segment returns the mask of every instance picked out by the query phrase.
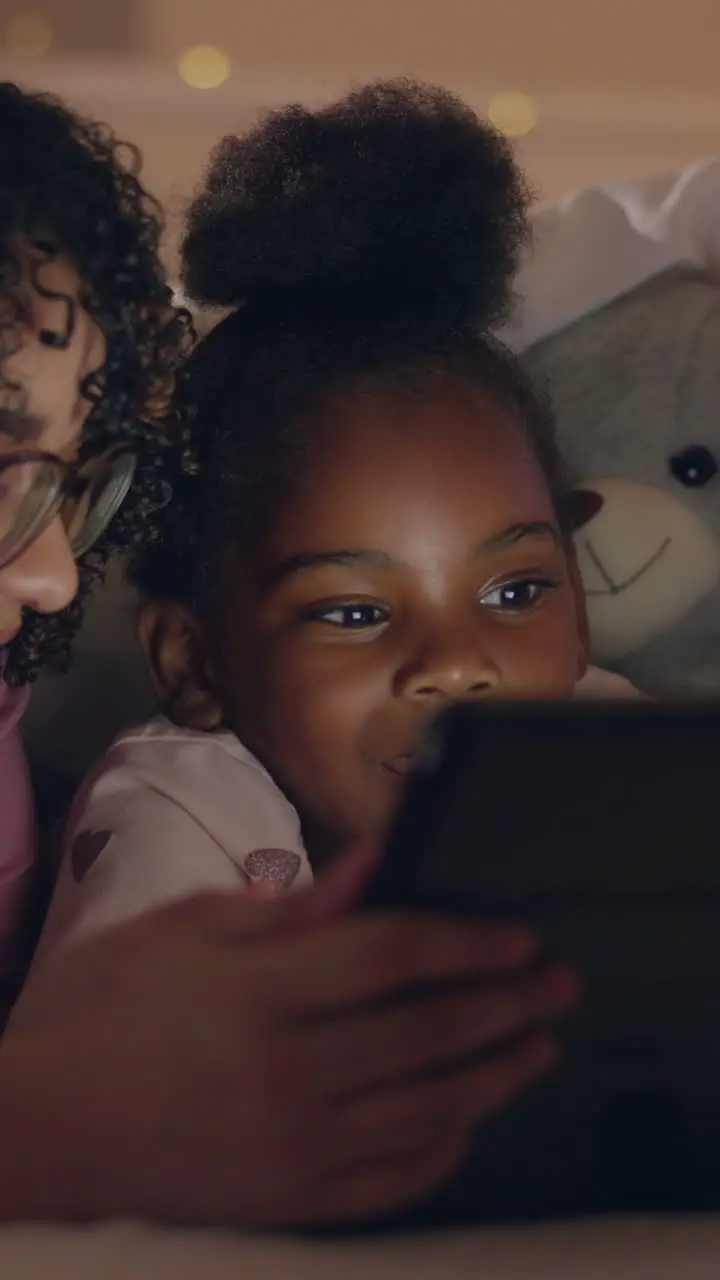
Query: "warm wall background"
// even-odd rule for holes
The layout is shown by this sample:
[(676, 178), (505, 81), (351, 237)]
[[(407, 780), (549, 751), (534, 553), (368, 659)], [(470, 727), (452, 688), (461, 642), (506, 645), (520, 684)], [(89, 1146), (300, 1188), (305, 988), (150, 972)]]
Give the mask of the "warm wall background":
[(627, 90), (717, 91), (720, 32), (719, 0), (261, 0), (148, 0), (140, 12), (144, 41), (159, 53), (172, 53), (209, 38), (222, 41), (241, 67), (281, 67), (295, 74), (321, 74), (327, 70), (352, 74), (405, 70), (429, 77), (498, 78), (521, 87), (553, 87), (570, 84)]
[[(546, 195), (595, 180), (678, 166), (698, 156), (720, 151), (720, 0), (26, 0), (0, 0), (0, 75), (55, 90), (111, 124), (145, 151), (147, 181), (175, 209), (196, 183), (211, 144), (224, 132), (244, 129), (261, 109), (293, 100), (318, 101), (343, 91), (354, 80), (406, 73), (439, 80), (462, 93), (481, 113), (497, 91), (518, 90), (533, 99), (538, 124), (516, 146), (538, 190)], [(216, 45), (230, 57), (231, 77), (217, 89), (187, 88), (176, 71), (182, 50), (200, 43)], [(31, 57), (7, 56), (19, 15), (44, 21), (53, 38), (50, 48)]]

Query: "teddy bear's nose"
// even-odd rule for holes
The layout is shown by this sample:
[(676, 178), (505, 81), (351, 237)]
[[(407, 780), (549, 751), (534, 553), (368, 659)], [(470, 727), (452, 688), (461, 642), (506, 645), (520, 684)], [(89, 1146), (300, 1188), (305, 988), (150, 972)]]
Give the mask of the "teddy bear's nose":
[(604, 504), (604, 498), (593, 489), (583, 488), (574, 490), (569, 494), (566, 503), (566, 509), (571, 527), (575, 532), (588, 523), (601, 511)]

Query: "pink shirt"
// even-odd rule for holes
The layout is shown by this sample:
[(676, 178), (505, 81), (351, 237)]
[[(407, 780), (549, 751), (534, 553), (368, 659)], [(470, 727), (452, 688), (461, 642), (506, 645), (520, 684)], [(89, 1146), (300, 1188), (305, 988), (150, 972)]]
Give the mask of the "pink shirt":
[(13, 949), (36, 856), (36, 837), (34, 807), (28, 771), (19, 731), (19, 723), (29, 700), (29, 688), (11, 689), (3, 682), (0, 673), (0, 976), (10, 967)]

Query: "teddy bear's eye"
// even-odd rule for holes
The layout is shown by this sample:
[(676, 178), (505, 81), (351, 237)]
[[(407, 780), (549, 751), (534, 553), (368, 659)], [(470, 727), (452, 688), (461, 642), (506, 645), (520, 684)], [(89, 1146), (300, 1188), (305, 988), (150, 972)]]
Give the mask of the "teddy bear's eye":
[(674, 478), (687, 488), (700, 488), (706, 486), (718, 472), (718, 463), (712, 453), (706, 447), (699, 445), (692, 445), (671, 457), (669, 461), (669, 469)]

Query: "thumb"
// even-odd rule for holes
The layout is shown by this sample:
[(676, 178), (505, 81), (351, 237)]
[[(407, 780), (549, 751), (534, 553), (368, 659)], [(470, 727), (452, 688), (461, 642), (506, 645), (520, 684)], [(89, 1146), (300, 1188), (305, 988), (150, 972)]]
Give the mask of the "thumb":
[(324, 923), (343, 916), (359, 906), (365, 890), (382, 858), (382, 851), (377, 844), (365, 841), (355, 844), (339, 855), (319, 877), (312, 889), (296, 896), (292, 903), (298, 923), (304, 927)]

